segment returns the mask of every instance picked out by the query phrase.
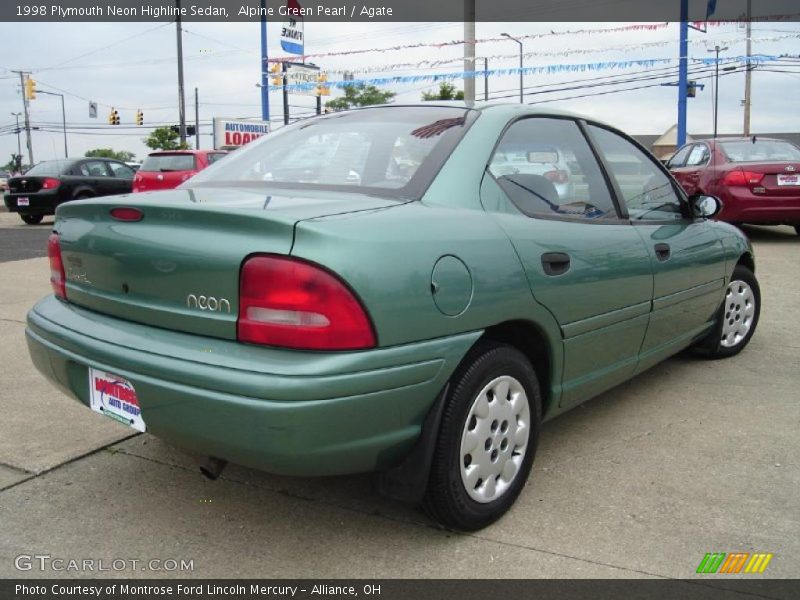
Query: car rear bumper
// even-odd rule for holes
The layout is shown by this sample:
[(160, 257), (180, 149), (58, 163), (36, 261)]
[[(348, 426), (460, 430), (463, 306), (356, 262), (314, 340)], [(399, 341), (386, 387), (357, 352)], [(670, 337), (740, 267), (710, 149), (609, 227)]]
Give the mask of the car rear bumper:
[(148, 432), (178, 446), (262, 470), (287, 475), (331, 475), (371, 471), (391, 467), (409, 451), (419, 435), (423, 419), (458, 363), (481, 334), (475, 332), (395, 347), (359, 352), (333, 353), (299, 352), (254, 346), (159, 329), (115, 319), (70, 305), (50, 296), (40, 301), (28, 314), (27, 340), (30, 354), (37, 369), (69, 395), (89, 406), (89, 366), (124, 377), (133, 384)]
[[(39, 215), (53, 215), (58, 204), (58, 195), (51, 193), (43, 193), (40, 192), (27, 194), (23, 193), (5, 194), (4, 199), (5, 205), (9, 212), (17, 212), (22, 214)], [(17, 198), (26, 196), (29, 200), (29, 206), (18, 206)]]
[(798, 188), (796, 194), (778, 197), (761, 195), (752, 193), (748, 188), (738, 188), (730, 191), (722, 196), (723, 209), (718, 218), (725, 221), (734, 222), (772, 224), (800, 224), (800, 188)]

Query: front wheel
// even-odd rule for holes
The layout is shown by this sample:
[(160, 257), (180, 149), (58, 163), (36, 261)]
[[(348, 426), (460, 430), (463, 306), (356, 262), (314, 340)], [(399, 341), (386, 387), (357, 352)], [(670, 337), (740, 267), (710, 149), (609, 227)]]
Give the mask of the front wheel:
[(41, 223), (43, 219), (44, 215), (20, 214), (21, 219), (28, 225), (35, 225)]
[(697, 352), (709, 358), (726, 358), (737, 354), (745, 348), (755, 332), (760, 314), (760, 288), (754, 274), (743, 265), (736, 265), (717, 315), (717, 323), (706, 338), (696, 346)]
[(498, 519), (512, 506), (525, 484), (532, 465), (538, 441), (541, 416), (541, 398), (536, 374), (524, 355), (510, 346), (486, 342), (479, 345), (470, 353), (452, 379), (437, 440), (424, 507), (433, 518), (451, 529), (473, 531), (485, 527)]

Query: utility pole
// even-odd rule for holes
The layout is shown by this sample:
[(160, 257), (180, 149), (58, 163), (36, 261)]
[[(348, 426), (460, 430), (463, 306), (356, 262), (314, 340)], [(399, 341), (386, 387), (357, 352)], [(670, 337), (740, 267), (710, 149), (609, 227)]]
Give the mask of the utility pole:
[(714, 93), (713, 127), (713, 138), (716, 139), (718, 131), (718, 114), (719, 84), (719, 57), (720, 51), (724, 51), (728, 50), (728, 47), (720, 47), (719, 45), (715, 45), (714, 50), (710, 49), (707, 51), (716, 53), (715, 68)]
[(489, 86), (488, 63), (488, 58), (484, 58), (484, 100), (488, 102), (489, 96)]
[(178, 77), (179, 109), (179, 132), (181, 145), (186, 145), (186, 125), (185, 102), (184, 85), (183, 62), (182, 39), (182, 29), (180, 12), (181, 8), (181, 0), (176, 0), (176, 6), (178, 10), (176, 18), (177, 57)]
[(22, 153), (21, 152), (21, 141), (20, 134), (21, 132), (19, 124), (19, 117), (23, 113), (16, 113), (12, 112), (11, 115), (15, 116), (16, 122), (16, 133), (18, 145), (18, 154), (21, 158)]
[(197, 86), (194, 90), (195, 100), (195, 143), (196, 149), (200, 150), (200, 136), (199, 113), (199, 92)]
[(519, 39), (512, 36), (507, 33), (501, 33), (501, 36), (505, 37), (516, 42), (519, 46), (520, 52), (519, 59), (520, 69), (519, 78), (520, 104), (524, 104), (524, 86), (523, 71), (524, 65), (523, 46), (523, 42)]
[[(464, 0), (464, 70), (465, 74), (464, 81), (464, 98), (466, 102), (475, 102), (475, 80), (474, 76), (475, 66), (475, 17), (476, 13), (475, 8), (475, 0)], [(471, 74), (466, 77), (466, 73)]]
[(287, 76), (288, 67), (286, 62), (281, 63), (283, 76), (282, 75), (283, 87), (283, 107), (284, 125), (288, 125), (290, 120), (289, 107), (289, 99), (287, 87), (287, 82), (288, 74)]
[(261, 93), (262, 121), (269, 122), (270, 117), (269, 94), (268, 61), (267, 32), (266, 9), (266, 0), (261, 0), (260, 4), (261, 10), (261, 30), (260, 34), (261, 50)]
[(28, 101), (25, 95), (25, 82), (24, 78), (27, 73), (22, 71), (12, 71), (19, 74), (22, 93), (24, 112), (24, 124), (26, 132), (26, 140), (29, 159), (29, 166), (33, 166), (34, 162), (29, 114), (28, 109)]
[(743, 133), (746, 138), (750, 135), (751, 92), (751, 66), (750, 62), (751, 50), (751, 0), (747, 0), (746, 29), (746, 62), (745, 85), (744, 112), (744, 116)]
[(679, 50), (678, 117), (677, 146), (679, 148), (685, 144), (687, 131), (687, 99), (688, 77), (688, 0), (681, 0), (680, 9), (680, 37)]

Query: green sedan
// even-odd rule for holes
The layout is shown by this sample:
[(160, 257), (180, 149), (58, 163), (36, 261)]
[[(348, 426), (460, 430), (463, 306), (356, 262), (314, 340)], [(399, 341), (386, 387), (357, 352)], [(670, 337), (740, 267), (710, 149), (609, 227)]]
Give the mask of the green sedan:
[(28, 314), (27, 340), (34, 365), (53, 383), (97, 413), (209, 457), (203, 471), (215, 478), (228, 461), (275, 473), (302, 476), (377, 472), (380, 489), (388, 496), (421, 504), (446, 527), (468, 530), (484, 527), (504, 514), (523, 490), (534, 459), (541, 423), (613, 387), (688, 347), (711, 358), (732, 356), (746, 347), (759, 321), (760, 295), (750, 243), (735, 227), (710, 220), (720, 209), (720, 201), (708, 196), (687, 198), (663, 166), (629, 137), (604, 124), (572, 115), (516, 105), (428, 105), (371, 107), (302, 121), (264, 137), (203, 171), (176, 190), (73, 202), (59, 207), (49, 247), (53, 294), (41, 300)]

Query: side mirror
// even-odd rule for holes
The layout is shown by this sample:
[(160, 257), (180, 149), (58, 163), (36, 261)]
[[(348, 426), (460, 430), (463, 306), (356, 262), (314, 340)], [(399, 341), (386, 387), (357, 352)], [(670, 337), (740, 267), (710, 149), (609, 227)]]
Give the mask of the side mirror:
[(712, 218), (718, 214), (722, 208), (722, 202), (717, 198), (713, 196), (703, 195), (696, 195), (689, 198), (694, 215), (700, 218)]

